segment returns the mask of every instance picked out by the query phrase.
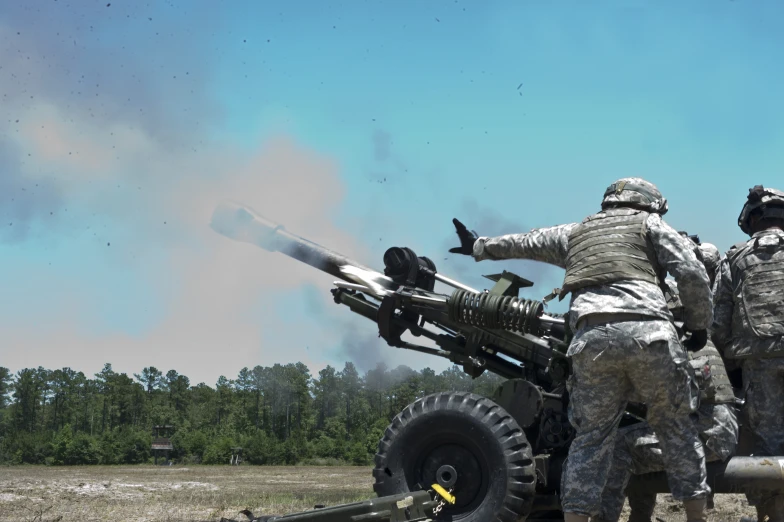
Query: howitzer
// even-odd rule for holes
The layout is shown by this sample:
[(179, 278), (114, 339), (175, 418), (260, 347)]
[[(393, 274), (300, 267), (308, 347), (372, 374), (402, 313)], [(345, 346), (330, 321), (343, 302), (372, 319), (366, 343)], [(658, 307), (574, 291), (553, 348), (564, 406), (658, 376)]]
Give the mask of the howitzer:
[[(389, 345), (447, 358), (475, 379), (487, 370), (507, 379), (490, 398), (463, 392), (442, 392), (420, 398), (395, 417), (380, 441), (374, 463), (374, 490), (380, 498), (422, 490), (422, 484), (436, 484), (453, 494), (456, 500), (433, 519), (469, 522), (537, 520), (563, 520), (559, 498), (561, 469), (574, 433), (567, 416), (569, 363), (565, 355), (568, 344), (568, 328), (563, 316), (544, 313), (543, 302), (518, 297), (519, 289), (533, 286), (532, 282), (509, 272), (484, 276), (495, 283), (490, 290), (478, 291), (439, 273), (431, 260), (403, 247), (391, 247), (383, 254), (383, 274), (289, 232), (245, 206), (225, 202), (216, 208), (210, 225), (218, 234), (299, 260), (338, 279), (332, 292), (335, 302), (378, 324), (378, 333)], [(709, 479), (718, 491), (737, 492), (751, 484), (767, 488), (784, 488), (784, 477), (758, 472), (745, 460), (742, 474), (732, 460), (720, 467), (712, 466)], [(644, 418), (645, 406), (629, 404), (623, 423), (638, 422)], [(405, 334), (431, 341), (432, 347), (402, 339)], [(449, 292), (436, 292), (436, 283), (452, 288)]]
[[(475, 377), (488, 370), (510, 379), (526, 377), (529, 381), (542, 381), (550, 389), (564, 384), (568, 362), (562, 355), (567, 345), (563, 340), (564, 318), (544, 314), (542, 302), (517, 298), (519, 288), (533, 286), (531, 282), (508, 272), (485, 277), (497, 282), (490, 291), (480, 292), (440, 274), (430, 259), (418, 256), (408, 248), (392, 247), (384, 255), (385, 270), (383, 274), (314, 243), (285, 231), (283, 227), (265, 219), (246, 206), (226, 202), (216, 208), (211, 225), (214, 230), (233, 239), (250, 243), (272, 252), (280, 252), (340, 279), (332, 291), (335, 302), (347, 306), (356, 313), (378, 323), (380, 336), (390, 345), (444, 357), (463, 366), (465, 371)], [(416, 337), (424, 337), (434, 342), (440, 349), (413, 344), (402, 340), (401, 336), (407, 331)], [(455, 289), (450, 295), (433, 292), (436, 280)], [(440, 333), (427, 329), (425, 325), (435, 327)]]

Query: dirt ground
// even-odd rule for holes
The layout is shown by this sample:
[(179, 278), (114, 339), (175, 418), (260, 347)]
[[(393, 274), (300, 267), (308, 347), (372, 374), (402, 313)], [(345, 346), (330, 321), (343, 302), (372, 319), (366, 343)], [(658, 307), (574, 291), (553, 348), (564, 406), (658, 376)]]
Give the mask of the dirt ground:
[[(715, 506), (713, 510), (709, 511), (708, 521), (713, 522), (739, 522), (742, 517), (752, 517), (752, 520), (756, 520), (756, 511), (751, 507), (747, 503), (744, 495), (735, 495), (724, 494), (715, 496), (714, 501)], [(686, 521), (685, 513), (683, 512), (681, 504), (673, 501), (670, 495), (659, 495), (655, 515), (659, 519), (666, 522), (682, 522)], [(624, 509), (623, 515), (621, 521), (626, 522), (628, 514), (628, 503)]]
[[(288, 467), (218, 466), (162, 467), (146, 466), (92, 467), (0, 467), (0, 522), (91, 522), (95, 521), (150, 522), (185, 522), (204, 521), (217, 522), (222, 517), (245, 520), (238, 512), (248, 508), (255, 514), (283, 514), (308, 509), (317, 504), (334, 505), (373, 497), (371, 470), (363, 467)], [(741, 516), (754, 514), (741, 495), (718, 495), (711, 520), (717, 522), (737, 522)], [(686, 520), (677, 505), (661, 494), (657, 515), (666, 522)]]

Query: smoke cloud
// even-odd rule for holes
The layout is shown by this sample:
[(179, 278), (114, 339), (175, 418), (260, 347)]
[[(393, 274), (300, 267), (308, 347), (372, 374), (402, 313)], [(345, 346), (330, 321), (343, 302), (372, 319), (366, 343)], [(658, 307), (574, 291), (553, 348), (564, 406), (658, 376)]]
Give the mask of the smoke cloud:
[[(117, 371), (138, 372), (144, 365), (176, 369), (193, 380), (213, 383), (220, 373), (232, 377), (243, 366), (303, 361), (316, 371), (338, 357), (352, 357), (364, 369), (381, 360), (381, 343), (370, 335), (373, 325), (330, 303), (331, 277), (297, 261), (222, 237), (208, 227), (215, 204), (227, 199), (243, 202), (298, 234), (367, 264), (369, 255), (359, 242), (334, 224), (345, 202), (345, 190), (337, 163), (282, 133), (247, 150), (219, 139), (211, 131), (223, 121), (219, 103), (208, 95), (205, 78), (216, 59), (206, 49), (213, 43), (207, 35), (220, 16), (176, 20), (185, 14), (165, 11), (151, 16), (121, 4), (104, 10), (94, 3), (54, 3), (43, 10), (34, 2), (5, 3), (0, 21), (0, 136), (0, 211), (3, 221), (0, 249), (15, 256), (24, 249), (42, 265), (20, 265), (0, 275), (0, 284), (9, 289), (0, 316), (4, 344), (3, 365), (11, 368), (68, 366), (91, 373), (110, 361)], [(307, 311), (294, 312), (302, 292), (311, 292), (310, 306), (319, 302), (320, 315), (306, 325), (300, 324)], [(115, 45), (110, 33), (137, 33), (138, 46), (132, 50)], [(120, 293), (108, 289), (110, 284), (126, 289)], [(68, 267), (64, 259), (82, 259)], [(360, 333), (346, 338), (345, 331)]]

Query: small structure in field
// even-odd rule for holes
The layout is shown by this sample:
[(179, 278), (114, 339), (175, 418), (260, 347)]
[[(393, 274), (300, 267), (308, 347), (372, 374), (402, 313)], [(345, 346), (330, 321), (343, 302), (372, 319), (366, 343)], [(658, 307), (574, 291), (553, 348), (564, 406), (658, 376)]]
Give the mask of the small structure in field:
[(155, 465), (158, 465), (158, 457), (163, 457), (164, 463), (168, 461), (168, 453), (173, 450), (173, 445), (170, 439), (174, 431), (175, 427), (172, 425), (157, 425), (153, 427), (153, 438), (151, 447), (155, 461)]
[(231, 447), (232, 454), (230, 462), (230, 465), (239, 465), (242, 461), (242, 457), (243, 447)]

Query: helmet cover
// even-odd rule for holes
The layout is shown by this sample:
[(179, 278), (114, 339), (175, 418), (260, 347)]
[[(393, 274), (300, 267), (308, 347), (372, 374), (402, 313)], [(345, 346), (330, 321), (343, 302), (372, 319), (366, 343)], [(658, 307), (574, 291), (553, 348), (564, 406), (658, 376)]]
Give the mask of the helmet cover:
[(663, 215), (668, 211), (668, 206), (667, 201), (655, 185), (641, 178), (623, 178), (616, 181), (606, 189), (602, 202), (602, 210), (611, 207), (627, 207), (638, 208)]
[(749, 194), (738, 218), (738, 225), (743, 232), (751, 236), (752, 232), (750, 226), (750, 218), (754, 210), (760, 209), (763, 218), (771, 218), (784, 219), (784, 192), (776, 189), (765, 188), (761, 185), (757, 185), (749, 190)]
[(702, 260), (708, 273), (715, 271), (719, 264), (720, 260), (720, 253), (717, 247), (710, 243), (701, 243), (698, 247), (702, 255)]

